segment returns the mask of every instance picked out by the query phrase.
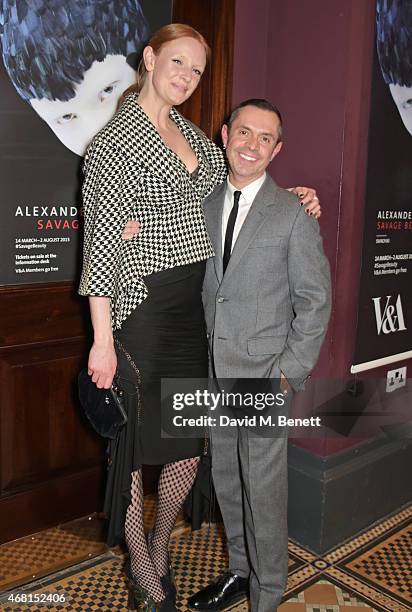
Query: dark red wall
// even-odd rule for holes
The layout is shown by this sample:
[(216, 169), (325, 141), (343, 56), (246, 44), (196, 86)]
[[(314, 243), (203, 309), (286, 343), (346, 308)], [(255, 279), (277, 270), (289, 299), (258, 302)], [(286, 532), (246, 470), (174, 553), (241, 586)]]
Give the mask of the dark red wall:
[[(316, 187), (324, 210), (320, 223), (326, 252), (330, 262), (334, 289), (332, 316), (327, 337), (314, 375), (320, 377), (350, 377), (356, 330), (356, 311), (361, 253), (371, 72), (374, 41), (375, 0), (254, 0), (237, 0), (233, 97), (234, 104), (248, 97), (267, 97), (281, 109), (285, 126), (285, 137), (283, 149), (270, 168), (271, 175), (281, 186), (308, 185)], [(354, 444), (359, 440), (319, 440), (298, 442), (323, 455)]]

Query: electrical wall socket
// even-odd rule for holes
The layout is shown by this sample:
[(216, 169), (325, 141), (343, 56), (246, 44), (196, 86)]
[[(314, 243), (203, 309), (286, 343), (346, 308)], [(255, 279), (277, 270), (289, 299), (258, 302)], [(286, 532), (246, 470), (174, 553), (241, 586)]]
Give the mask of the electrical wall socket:
[(407, 370), (406, 366), (393, 370), (387, 371), (387, 378), (386, 391), (391, 392), (400, 388), (406, 385), (406, 374)]

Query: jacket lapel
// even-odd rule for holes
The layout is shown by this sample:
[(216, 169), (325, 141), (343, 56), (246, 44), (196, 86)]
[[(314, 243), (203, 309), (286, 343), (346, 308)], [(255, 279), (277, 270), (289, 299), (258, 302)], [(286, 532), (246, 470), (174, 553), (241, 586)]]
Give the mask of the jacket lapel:
[[(192, 126), (190, 122), (186, 121), (173, 107), (170, 114), (172, 118), (189, 143), (196, 156), (198, 163), (198, 170), (195, 182), (190, 181), (192, 186), (201, 193), (207, 193), (211, 190), (209, 186), (210, 180), (211, 168), (204, 150), (205, 142), (204, 137), (201, 137)], [(190, 176), (184, 164), (178, 159), (179, 163), (182, 165), (187, 175)]]
[(209, 235), (215, 252), (214, 263), (216, 273), (219, 283), (221, 282), (223, 275), (222, 248), (222, 215), (227, 183), (225, 181), (219, 185), (209, 197), (207, 201), (207, 205), (205, 209), (205, 213)]
[(189, 196), (189, 192), (198, 191), (209, 174), (210, 168), (202, 149), (200, 137), (174, 108), (171, 109), (170, 116), (188, 141), (197, 157), (199, 168), (197, 180), (193, 181), (185, 165), (179, 158), (164, 142), (149, 118), (139, 104), (137, 94), (130, 94), (126, 98), (116, 118), (121, 123), (122, 129), (117, 129), (113, 135), (117, 144), (122, 147), (127, 155), (138, 160), (139, 164), (146, 167), (147, 171), (156, 176), (162, 182), (170, 184), (174, 190)]
[(258, 231), (264, 223), (267, 212), (267, 208), (276, 204), (277, 186), (268, 175), (262, 186), (255, 197), (250, 209), (240, 231), (232, 252), (225, 274), (225, 278), (231, 274), (238, 264)]

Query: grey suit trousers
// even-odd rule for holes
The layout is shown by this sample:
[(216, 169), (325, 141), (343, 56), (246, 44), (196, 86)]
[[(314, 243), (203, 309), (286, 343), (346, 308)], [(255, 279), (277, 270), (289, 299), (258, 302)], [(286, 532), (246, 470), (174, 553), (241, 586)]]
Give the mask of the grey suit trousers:
[(258, 437), (246, 427), (215, 427), (211, 431), (212, 451), (212, 469), (213, 479), (226, 530), (230, 570), (243, 577), (250, 576), (250, 595), (252, 612), (275, 612), (280, 602), (286, 585), (287, 575), (287, 544), (288, 540), (287, 521), (287, 432), (285, 428), (283, 437), (273, 438)]

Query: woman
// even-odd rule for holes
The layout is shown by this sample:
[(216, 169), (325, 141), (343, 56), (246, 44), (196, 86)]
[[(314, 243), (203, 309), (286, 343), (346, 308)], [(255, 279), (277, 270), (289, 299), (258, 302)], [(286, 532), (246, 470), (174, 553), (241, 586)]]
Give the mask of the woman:
[[(205, 261), (213, 254), (200, 203), (226, 175), (224, 160), (219, 149), (173, 108), (190, 97), (198, 84), (210, 54), (208, 45), (199, 33), (186, 25), (172, 24), (159, 29), (144, 50), (135, 91), (127, 92), (119, 112), (95, 138), (87, 153), (85, 164), (84, 202), (85, 228), (84, 262), (80, 293), (89, 296), (94, 338), (87, 369), (98, 387), (110, 387), (117, 366), (126, 396), (128, 422), (112, 449), (113, 461), (109, 471), (106, 509), (110, 517), (109, 544), (119, 540), (124, 533), (130, 554), (130, 605), (145, 601), (145, 610), (174, 610), (174, 589), (171, 583), (168, 564), (168, 543), (177, 515), (192, 484), (203, 448), (202, 441), (191, 439), (160, 439), (159, 381), (163, 377), (207, 377), (207, 347), (204, 328), (201, 292)], [(158, 506), (155, 527), (147, 544), (143, 527), (143, 494), (141, 464), (162, 464), (158, 493)], [(129, 218), (139, 219), (142, 229), (134, 241), (121, 241), (122, 230)], [(140, 395), (136, 388), (135, 363), (140, 371)], [(120, 348), (117, 361), (112, 328)]]

